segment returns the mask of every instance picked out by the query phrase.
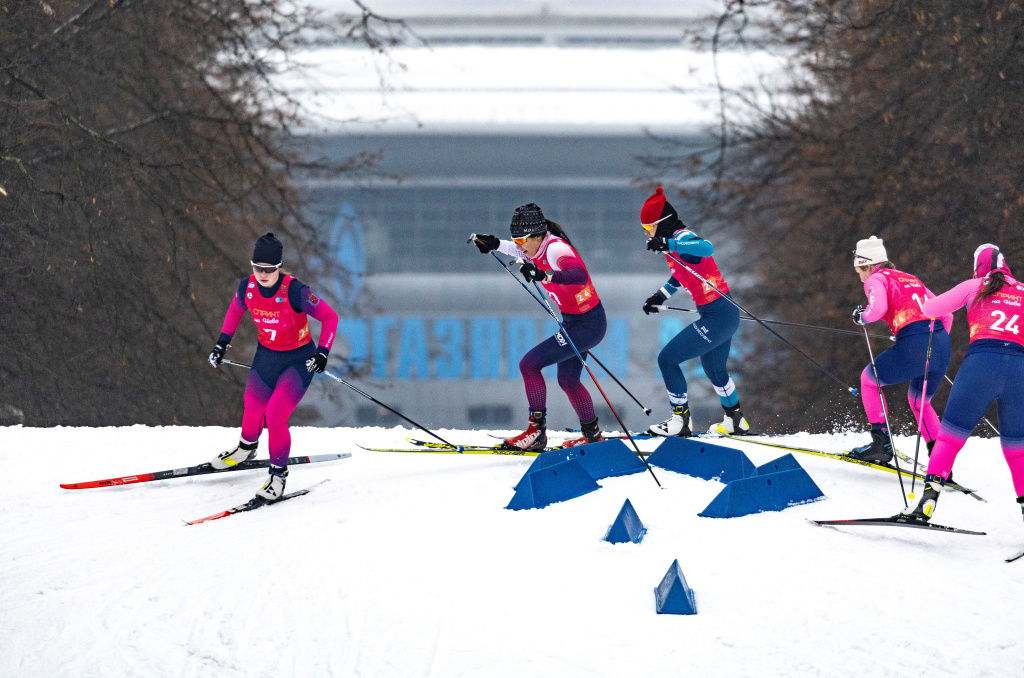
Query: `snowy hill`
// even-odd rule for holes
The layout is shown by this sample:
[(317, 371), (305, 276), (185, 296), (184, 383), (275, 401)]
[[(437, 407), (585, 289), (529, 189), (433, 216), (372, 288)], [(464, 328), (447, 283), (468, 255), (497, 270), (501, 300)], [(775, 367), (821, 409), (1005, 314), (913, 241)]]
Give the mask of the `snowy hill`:
[[(634, 676), (1021, 676), (1024, 651), (1019, 626), (1024, 560), (1007, 565), (1002, 559), (1024, 548), (1024, 527), (997, 441), (972, 439), (958, 459), (955, 476), (990, 502), (946, 492), (939, 502), (936, 522), (988, 532), (981, 538), (904, 529), (812, 527), (805, 519), (889, 515), (902, 508), (896, 476), (812, 456), (798, 457), (828, 499), (778, 512), (725, 520), (696, 517), (723, 485), (657, 469), (663, 490), (646, 473), (601, 480), (601, 490), (540, 510), (504, 510), (530, 458), (366, 452), (354, 444), (396, 445), (413, 432), (400, 429), (293, 429), (293, 454), (352, 452), (350, 460), (292, 468), (289, 490), (331, 479), (304, 498), (188, 528), (180, 522), (233, 506), (252, 496), (264, 474), (243, 472), (92, 490), (63, 491), (58, 484), (202, 463), (236, 439), (237, 430), (209, 428), (30, 429), (0, 428), (2, 467), (10, 473), (0, 510), (4, 537), (0, 553), (0, 676), (423, 676), (551, 677)], [(656, 615), (653, 590), (676, 557), (697, 597), (699, 615)], [(611, 545), (600, 540), (627, 496), (649, 531), (641, 544)], [(866, 437), (800, 435), (789, 442), (836, 452)], [(737, 443), (757, 465), (782, 454), (765, 447)], [(449, 440), (485, 442), (479, 431), (442, 431)], [(913, 439), (896, 440), (912, 452)]]

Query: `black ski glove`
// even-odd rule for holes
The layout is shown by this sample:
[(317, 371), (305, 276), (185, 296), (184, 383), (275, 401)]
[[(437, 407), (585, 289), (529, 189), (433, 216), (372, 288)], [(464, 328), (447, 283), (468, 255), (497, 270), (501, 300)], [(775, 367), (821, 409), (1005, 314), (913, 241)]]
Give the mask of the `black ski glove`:
[(499, 239), (493, 235), (485, 234), (472, 234), (467, 243), (473, 243), (482, 254), (486, 254), (498, 248), (500, 243)]
[(668, 251), (669, 247), (667, 238), (663, 237), (653, 237), (648, 240), (646, 247), (650, 251)]
[(222, 361), (229, 344), (219, 340), (208, 356), (208, 362), (215, 368), (219, 367)]
[(540, 269), (531, 262), (524, 262), (521, 267), (520, 270), (523, 276), (528, 282), (539, 281), (543, 282), (549, 280), (549, 273)]
[(659, 290), (645, 301), (643, 308), (644, 313), (648, 315), (651, 313), (658, 313), (659, 309), (655, 307), (662, 304), (667, 299), (660, 290)]
[(861, 306), (859, 306), (852, 312), (852, 319), (855, 324), (863, 326), (867, 324), (863, 321), (862, 316), (865, 309)]
[(319, 350), (311, 358), (306, 361), (307, 371), (314, 373), (320, 373), (324, 372), (327, 363), (328, 355)]

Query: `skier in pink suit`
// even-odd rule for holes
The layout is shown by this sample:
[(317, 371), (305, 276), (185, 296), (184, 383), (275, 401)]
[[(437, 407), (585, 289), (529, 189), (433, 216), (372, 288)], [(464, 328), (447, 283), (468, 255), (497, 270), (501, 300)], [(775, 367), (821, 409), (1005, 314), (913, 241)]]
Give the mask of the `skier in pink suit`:
[(538, 281), (562, 312), (562, 324), (572, 343), (566, 340), (561, 330), (529, 351), (520, 362), (529, 408), (528, 428), (522, 433), (504, 440), (503, 448), (513, 450), (543, 451), (547, 445), (546, 425), (546, 385), (541, 368), (557, 363), (557, 379), (579, 418), (582, 436), (562, 442), (563, 448), (603, 441), (591, 396), (581, 381), (583, 366), (575, 350), (583, 357), (603, 339), (608, 326), (605, 311), (584, 263), (560, 225), (545, 218), (539, 206), (531, 203), (516, 208), (510, 226), (512, 241), (503, 241), (490, 234), (473, 234), (470, 239), (484, 255), (494, 250), (525, 260), (520, 270), (527, 282)]
[(957, 455), (993, 400), (997, 402), (1001, 446), (1010, 471), (1018, 503), (1024, 512), (1024, 333), (1020, 327), (1024, 318), (1024, 284), (1014, 279), (996, 245), (986, 244), (979, 247), (974, 253), (974, 277), (923, 304), (923, 312), (932, 317), (944, 315), (966, 306), (970, 335), (970, 345), (954, 382), (944, 413), (937, 441), (930, 456), (922, 499), (909, 515), (924, 522), (931, 518), (940, 492), (949, 478)]
[[(872, 442), (847, 453), (851, 457), (872, 463), (887, 464), (892, 459), (893, 453), (879, 386), (909, 382), (908, 400), (928, 449), (932, 448), (939, 429), (939, 418), (929, 402), (943, 380), (950, 358), (950, 340), (948, 332), (952, 324), (952, 314), (944, 315), (931, 336), (931, 355), (926, 376), (925, 365), (933, 323), (921, 309), (921, 303), (936, 296), (915, 276), (896, 269), (888, 259), (882, 240), (873, 236), (859, 241), (854, 254), (854, 265), (863, 283), (868, 302), (866, 308), (858, 307), (853, 314), (854, 322), (863, 325), (880, 320), (885, 321), (896, 339), (896, 344), (876, 357), (874, 369), (869, 363), (861, 373), (862, 402), (871, 428)], [(922, 393), (926, 377), (928, 393)], [(880, 385), (875, 379), (875, 369)]]
[[(315, 373), (323, 373), (337, 329), (338, 316), (325, 301), (314, 295), (306, 285), (281, 270), (283, 262), (283, 245), (270, 232), (256, 242), (251, 262), (253, 274), (240, 282), (226, 315), (221, 334), (208, 359), (213, 368), (219, 366), (230, 341), (246, 311), (250, 311), (258, 330), (259, 343), (247, 381), (240, 441), (234, 449), (223, 452), (211, 461), (213, 468), (224, 469), (255, 457), (259, 438), (265, 426), (268, 431), (270, 460), (269, 476), (255, 496), (268, 502), (277, 501), (284, 493), (291, 442), (288, 420), (308, 388)], [(313, 344), (307, 316), (322, 322), (319, 344)]]

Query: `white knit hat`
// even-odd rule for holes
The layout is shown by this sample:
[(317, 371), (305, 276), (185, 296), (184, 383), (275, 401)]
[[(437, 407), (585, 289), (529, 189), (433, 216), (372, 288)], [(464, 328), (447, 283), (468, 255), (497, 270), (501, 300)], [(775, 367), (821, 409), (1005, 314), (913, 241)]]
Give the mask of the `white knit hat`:
[(864, 266), (878, 264), (888, 260), (885, 248), (882, 240), (873, 235), (870, 238), (859, 240), (854, 255), (854, 266)]

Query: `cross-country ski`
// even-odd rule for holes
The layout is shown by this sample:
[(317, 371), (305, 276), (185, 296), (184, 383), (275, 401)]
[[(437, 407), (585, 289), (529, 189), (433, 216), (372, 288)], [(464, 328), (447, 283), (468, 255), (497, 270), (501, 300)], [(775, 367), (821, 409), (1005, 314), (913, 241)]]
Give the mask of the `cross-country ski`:
[(315, 488), (328, 481), (326, 479), (309, 487), (299, 490), (287, 493), (272, 502), (268, 502), (260, 497), (255, 497), (240, 505), (234, 507), (202, 518), (191, 520), (183, 520), (185, 525), (193, 525), (221, 519), (239, 513), (251, 511), (261, 508), (278, 504), (287, 500), (306, 495)]

